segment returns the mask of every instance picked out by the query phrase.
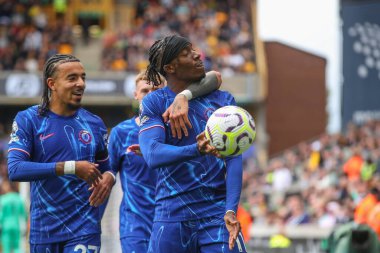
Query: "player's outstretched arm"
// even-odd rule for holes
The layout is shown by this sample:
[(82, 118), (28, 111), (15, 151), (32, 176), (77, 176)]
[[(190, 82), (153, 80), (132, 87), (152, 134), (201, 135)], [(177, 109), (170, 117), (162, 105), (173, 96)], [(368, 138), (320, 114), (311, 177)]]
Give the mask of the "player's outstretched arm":
[(149, 96), (144, 97), (141, 107), (141, 116), (140, 114), (141, 122), (139, 136), (139, 143), (141, 152), (143, 155), (144, 159), (150, 168), (157, 168), (191, 159), (202, 155), (203, 151), (207, 151), (206, 147), (208, 142), (204, 142), (199, 145), (196, 143), (184, 146), (177, 146), (166, 144), (166, 135), (165, 126), (160, 112), (155, 104), (157, 102), (154, 92)]
[(10, 150), (8, 157), (8, 169), (9, 179), (12, 181), (32, 181), (50, 178), (52, 177), (61, 176), (65, 174), (74, 174), (85, 181), (90, 185), (97, 185), (102, 176), (96, 165), (87, 161), (72, 161), (52, 163), (43, 163), (31, 162), (28, 154), (22, 151), (18, 150)]
[(97, 164), (86, 161), (68, 161), (66, 162), (58, 162), (56, 165), (56, 173), (59, 177), (60, 176), (67, 174), (74, 174), (79, 178), (87, 182), (90, 186), (94, 185), (94, 186), (98, 185), (98, 184), (102, 178), (102, 175), (98, 168), (100, 166)]
[(57, 176), (55, 170), (56, 163), (43, 163), (31, 162), (30, 159), (29, 154), (25, 153), (25, 151), (13, 150), (8, 151), (8, 176), (11, 181), (27, 182), (44, 179), (55, 177)]
[(191, 145), (183, 146), (176, 146), (165, 144), (165, 132), (163, 128), (159, 127), (151, 127), (146, 129), (140, 130), (139, 137), (139, 141), (140, 149), (145, 161), (150, 168), (156, 168), (168, 165), (190, 159), (199, 156), (200, 154), (197, 148), (197, 144), (195, 143)]
[(226, 213), (224, 218), (225, 220), (226, 226), (229, 232), (229, 248), (232, 249), (235, 244), (238, 234), (240, 231), (240, 224), (236, 218), (236, 214), (240, 197), (242, 185), (242, 157), (240, 154), (239, 156), (227, 157), (225, 158), (226, 168)]
[(140, 148), (144, 158), (150, 168), (156, 168), (172, 164), (190, 159), (201, 155), (210, 154), (220, 157), (220, 155), (214, 147), (210, 145), (208, 140), (204, 137), (204, 132), (197, 136), (197, 143), (191, 145), (183, 146), (175, 146), (164, 143), (165, 139), (165, 133), (163, 129), (159, 127), (154, 127), (147, 130), (140, 131), (139, 138)]
[(192, 84), (185, 90), (178, 94), (175, 98), (173, 102), (162, 115), (165, 123), (170, 120), (172, 136), (181, 139), (182, 137), (182, 131), (185, 136), (188, 136), (188, 132), (187, 128), (193, 128), (188, 118), (188, 101), (194, 98), (208, 94), (213, 91), (219, 89), (222, 82), (221, 75), (218, 71), (210, 71), (205, 75), (207, 76), (200, 81)]

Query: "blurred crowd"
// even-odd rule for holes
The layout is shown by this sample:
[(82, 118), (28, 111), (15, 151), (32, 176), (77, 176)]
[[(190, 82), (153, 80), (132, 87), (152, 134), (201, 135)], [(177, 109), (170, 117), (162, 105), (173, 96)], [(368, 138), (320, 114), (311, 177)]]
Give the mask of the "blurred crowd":
[(72, 27), (65, 22), (65, 9), (54, 5), (55, 21), (49, 23), (47, 14), (44, 9), (50, 1), (32, 1), (0, 0), (0, 70), (9, 70), (35, 72), (41, 70), (45, 61), (51, 56), (57, 53), (73, 53), (74, 45), (72, 34)]
[(231, 75), (236, 72), (252, 73), (256, 71), (255, 58), (250, 14), (251, 10), (250, 1), (225, 1), (207, 0), (203, 1), (197, 0), (192, 1), (178, 0), (166, 0), (146, 1), (137, 1), (136, 16), (130, 29), (121, 28), (116, 32), (105, 34), (104, 39), (102, 57), (102, 70), (131, 71), (139, 71), (146, 68), (148, 56), (147, 51), (154, 41), (166, 35), (176, 33), (188, 37), (191, 41), (196, 42), (196, 47), (200, 51), (207, 70), (214, 69), (222, 72), (223, 76)]
[(353, 220), (359, 223), (369, 224), (380, 235), (380, 134), (380, 122), (373, 121), (361, 125), (349, 124), (345, 132), (333, 135), (325, 134), (314, 140), (304, 142), (270, 159), (269, 164), (266, 168), (258, 168), (252, 157), (245, 158), (245, 168), (243, 180), (243, 189), (242, 202), (253, 218), (253, 223), (267, 225), (288, 225), (315, 224), (322, 228), (330, 228)]
[[(104, 31), (101, 52), (101, 70), (138, 72), (146, 68), (148, 56), (147, 51), (154, 41), (166, 35), (176, 33), (188, 37), (192, 41), (196, 42), (196, 49), (200, 51), (207, 70), (214, 69), (218, 70), (226, 77), (236, 72), (251, 73), (256, 71), (250, 1), (242, 0), (238, 1), (196, 0), (192, 1), (178, 0), (144, 0), (136, 1), (135, 14), (131, 25), (119, 25), (117, 31)], [(35, 71), (41, 70), (45, 60), (55, 53), (73, 53), (76, 48), (73, 32), (73, 26), (66, 22), (65, 14), (67, 6), (61, 6), (53, 3), (63, 1), (41, 0), (26, 0), (22, 1), (10, 0), (0, 0), (0, 70)], [(53, 9), (55, 17), (49, 17), (48, 7)]]

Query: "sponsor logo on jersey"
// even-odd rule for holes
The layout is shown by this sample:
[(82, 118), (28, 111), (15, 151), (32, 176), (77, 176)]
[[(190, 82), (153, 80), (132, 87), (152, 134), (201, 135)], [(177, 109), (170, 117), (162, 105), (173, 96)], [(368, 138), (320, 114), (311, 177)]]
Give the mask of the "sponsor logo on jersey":
[(12, 128), (12, 132), (11, 132), (9, 144), (11, 144), (13, 142), (17, 142), (19, 141), (19, 137), (17, 136), (18, 126), (17, 122), (15, 121), (13, 121)]
[(16, 134), (18, 130), (18, 125), (16, 121), (13, 121), (12, 128), (12, 133)]
[(146, 116), (143, 116), (140, 120), (140, 125), (142, 125), (149, 120), (149, 117), (145, 115)]
[(81, 130), (79, 133), (79, 139), (82, 143), (87, 144), (89, 144), (91, 142), (92, 138), (91, 133), (90, 135), (89, 131), (85, 130)]
[(46, 135), (41, 134), (40, 136), (40, 140), (42, 141), (47, 139), (55, 135), (55, 133), (51, 133)]

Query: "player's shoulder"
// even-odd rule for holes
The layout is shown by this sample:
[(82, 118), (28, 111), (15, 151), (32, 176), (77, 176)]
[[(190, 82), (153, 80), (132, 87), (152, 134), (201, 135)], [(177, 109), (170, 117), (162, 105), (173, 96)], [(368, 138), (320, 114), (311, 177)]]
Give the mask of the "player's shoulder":
[(166, 97), (167, 97), (167, 87), (165, 87), (160, 89), (153, 91), (155, 92), (151, 92), (144, 97), (143, 100), (143, 101), (148, 102), (155, 102), (161, 100)]
[(225, 90), (216, 90), (212, 92), (208, 95), (222, 99), (227, 98), (233, 98), (233, 95), (229, 92)]
[(31, 119), (35, 118), (39, 116), (38, 112), (39, 110), (39, 105), (36, 105), (29, 107), (24, 110), (18, 112), (17, 115), (18, 117), (27, 118), (31, 118)]
[(86, 121), (90, 122), (94, 122), (95, 124), (99, 124), (104, 125), (104, 123), (102, 119), (97, 115), (83, 108), (80, 108), (78, 111), (77, 115), (80, 117), (84, 118)]
[(148, 94), (143, 98), (142, 103), (140, 106), (140, 115), (141, 113), (142, 115), (145, 110), (157, 112), (157, 113), (165, 111), (166, 101), (167, 101), (173, 97), (173, 96), (170, 92), (167, 87), (164, 87)]
[(136, 128), (138, 128), (138, 127), (135, 121), (135, 117), (132, 117), (132, 118), (125, 120), (119, 123), (115, 126), (114, 126), (112, 130), (116, 132), (119, 132), (128, 130)]
[(219, 90), (221, 89), (214, 91), (221, 95), (226, 96), (232, 96), (232, 95), (229, 91), (225, 90)]

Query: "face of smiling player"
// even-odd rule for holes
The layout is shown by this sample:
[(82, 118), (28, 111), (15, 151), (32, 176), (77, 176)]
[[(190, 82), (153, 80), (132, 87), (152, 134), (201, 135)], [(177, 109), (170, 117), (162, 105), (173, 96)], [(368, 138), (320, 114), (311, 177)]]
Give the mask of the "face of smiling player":
[(59, 115), (65, 116), (69, 116), (74, 114), (81, 106), (81, 101), (84, 93), (85, 87), (85, 80), (86, 74), (84, 70), (83, 65), (79, 62), (66, 62), (58, 65), (56, 70), (53, 76), (47, 79), (47, 83), (51, 91), (50, 110)]

